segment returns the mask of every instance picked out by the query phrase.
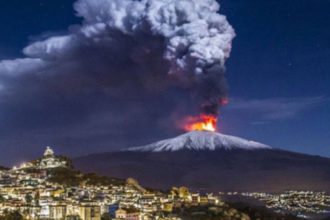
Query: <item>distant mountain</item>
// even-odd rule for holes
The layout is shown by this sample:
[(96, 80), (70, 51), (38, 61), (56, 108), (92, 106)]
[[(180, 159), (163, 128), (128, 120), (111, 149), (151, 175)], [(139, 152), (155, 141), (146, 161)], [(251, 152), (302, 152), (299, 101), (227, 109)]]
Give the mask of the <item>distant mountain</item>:
[(184, 134), (174, 138), (161, 141), (146, 146), (130, 148), (123, 151), (90, 155), (74, 159), (74, 165), (81, 170), (89, 172), (93, 171), (103, 175), (107, 175), (122, 178), (133, 177), (146, 186), (165, 189), (174, 186), (184, 185), (196, 190), (215, 191), (235, 190), (246, 191), (280, 191), (293, 189), (298, 190), (321, 190), (330, 191), (330, 159), (321, 157), (302, 154), (276, 149), (260, 143), (214, 132), (196, 131)]

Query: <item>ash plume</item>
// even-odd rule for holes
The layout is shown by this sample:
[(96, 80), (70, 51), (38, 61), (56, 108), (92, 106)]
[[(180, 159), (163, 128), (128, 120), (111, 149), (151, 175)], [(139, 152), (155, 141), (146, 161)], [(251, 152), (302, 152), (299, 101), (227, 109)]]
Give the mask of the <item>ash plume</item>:
[[(121, 0), (114, 1), (106, 0), (78, 0), (74, 6), (78, 15), (84, 19), (83, 25), (72, 30), (68, 36), (54, 37), (41, 42), (34, 43), (25, 48), (24, 52), (27, 56), (53, 62), (65, 59), (82, 60), (81, 53), (91, 53), (87, 50), (99, 53), (103, 52), (106, 60), (113, 61), (113, 65), (119, 62), (127, 62), (134, 65), (145, 66), (154, 65), (147, 62), (153, 61), (158, 65), (162, 65), (163, 67), (156, 66), (153, 73), (141, 73), (142, 80), (150, 82), (149, 77), (153, 80), (158, 73), (162, 77), (167, 74), (171, 76), (190, 89), (197, 92), (205, 101), (203, 105), (210, 109), (212, 113), (216, 114), (219, 101), (226, 96), (226, 85), (224, 75), (224, 67), (225, 61), (229, 56), (231, 48), (231, 42), (235, 34), (233, 29), (223, 15), (218, 14), (219, 6), (216, 1), (208, 0), (185, 0), (181, 1), (169, 0), (164, 1), (156, 0), (143, 1)], [(150, 60), (151, 56), (156, 56), (155, 60)], [(127, 75), (128, 80), (134, 77)]]
[[(143, 0), (139, 1), (129, 0), (79, 0), (73, 5), (77, 15), (83, 19), (82, 24), (70, 26), (66, 35), (54, 36), (32, 43), (22, 50), (26, 58), (0, 61), (0, 116), (6, 118), (6, 122), (0, 130), (9, 126), (45, 127), (44, 121), (55, 124), (64, 122), (71, 125), (79, 121), (92, 118), (98, 113), (116, 115), (126, 111), (124, 118), (132, 123), (137, 118), (129, 115), (134, 104), (134, 111), (149, 115), (162, 121), (180, 106), (186, 105), (188, 109), (202, 107), (203, 111), (208, 111), (213, 114), (217, 114), (219, 103), (226, 97), (225, 62), (230, 54), (232, 41), (235, 35), (234, 30), (223, 15), (219, 14), (220, 6), (215, 0)], [(146, 103), (155, 106), (160, 104), (166, 107), (155, 108), (152, 113), (146, 111)], [(30, 113), (30, 119), (25, 118), (26, 113)]]

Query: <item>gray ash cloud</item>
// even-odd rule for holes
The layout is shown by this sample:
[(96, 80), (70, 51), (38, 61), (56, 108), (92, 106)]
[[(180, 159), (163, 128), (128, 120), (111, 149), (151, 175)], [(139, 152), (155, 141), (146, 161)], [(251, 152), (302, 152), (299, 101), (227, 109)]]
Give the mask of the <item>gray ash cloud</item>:
[[(77, 15), (83, 18), (82, 24), (70, 26), (66, 34), (59, 36), (53, 36), (43, 40), (33, 42), (23, 49), (25, 57), (12, 60), (1, 60), (0, 65), (0, 118), (3, 122), (0, 128), (3, 134), (14, 131), (26, 131), (37, 136), (42, 129), (51, 130), (42, 137), (48, 140), (55, 133), (70, 134), (65, 128), (78, 129), (76, 125), (81, 124), (80, 129), (84, 130), (95, 126), (97, 115), (106, 115), (106, 123), (101, 123), (97, 129), (109, 131), (109, 138), (116, 129), (122, 129), (123, 134), (134, 137), (134, 131), (147, 125), (155, 127), (154, 132), (160, 132), (171, 127), (171, 117), (175, 114), (183, 114), (196, 111), (202, 106), (202, 110), (216, 115), (220, 101), (226, 97), (225, 62), (230, 54), (232, 41), (235, 35), (234, 31), (224, 16), (218, 13), (221, 6), (214, 0), (144, 0), (140, 1), (126, 0), (78, 0), (74, 5)], [(150, 136), (153, 132), (143, 130)], [(137, 127), (131, 129), (132, 124)]]

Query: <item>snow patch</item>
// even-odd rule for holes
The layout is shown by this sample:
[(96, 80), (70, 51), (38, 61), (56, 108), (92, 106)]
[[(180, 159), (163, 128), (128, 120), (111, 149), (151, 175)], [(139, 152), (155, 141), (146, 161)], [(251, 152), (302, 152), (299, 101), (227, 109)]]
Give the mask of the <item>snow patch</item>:
[(194, 150), (210, 150), (223, 149), (227, 150), (238, 149), (250, 150), (265, 149), (271, 149), (271, 147), (257, 142), (243, 139), (238, 137), (221, 134), (221, 133), (205, 131), (193, 131), (173, 138), (164, 140), (151, 144), (145, 146), (129, 148), (126, 150), (131, 151), (153, 152), (176, 151), (185, 149)]

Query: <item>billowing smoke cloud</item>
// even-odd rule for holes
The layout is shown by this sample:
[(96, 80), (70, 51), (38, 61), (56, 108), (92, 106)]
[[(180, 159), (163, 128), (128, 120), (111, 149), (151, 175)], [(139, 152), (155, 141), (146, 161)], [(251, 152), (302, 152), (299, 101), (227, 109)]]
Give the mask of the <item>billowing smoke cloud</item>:
[(143, 0), (139, 1), (127, 0), (78, 0), (74, 5), (77, 15), (83, 18), (82, 25), (72, 25), (66, 35), (52, 37), (29, 44), (23, 51), (27, 58), (0, 61), (0, 117), (4, 118), (7, 126), (28, 126), (32, 124), (43, 126), (43, 120), (61, 124), (64, 120), (68, 124), (75, 120), (80, 121), (85, 117), (90, 118), (98, 112), (117, 111), (134, 111), (131, 109), (148, 109), (151, 104), (154, 110), (165, 113), (146, 114), (162, 121), (180, 106), (190, 110), (202, 106), (203, 110), (216, 115), (219, 103), (226, 97), (226, 81), (224, 77), (225, 62), (230, 54), (232, 40), (236, 34), (224, 16), (218, 13), (220, 6), (215, 0)]

